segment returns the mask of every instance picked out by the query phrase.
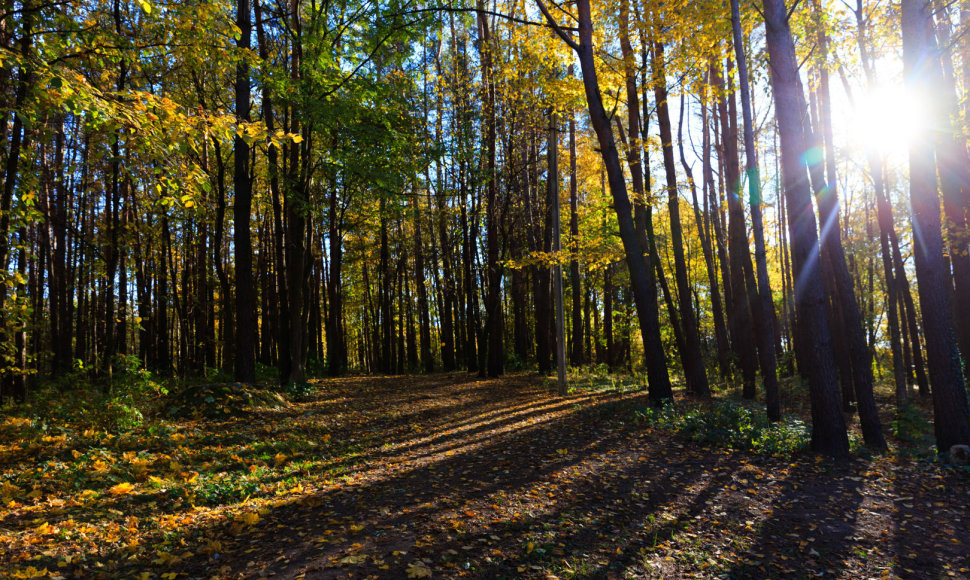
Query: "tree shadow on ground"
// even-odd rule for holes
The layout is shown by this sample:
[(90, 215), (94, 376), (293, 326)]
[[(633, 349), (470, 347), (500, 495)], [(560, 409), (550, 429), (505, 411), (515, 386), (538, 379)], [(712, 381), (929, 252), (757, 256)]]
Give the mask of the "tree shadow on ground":
[[(103, 568), (83, 570), (88, 575), (123, 578), (144, 571), (194, 578), (346, 578), (414, 576), (500, 578), (546, 577), (607, 578), (882, 576), (884, 571), (908, 577), (967, 576), (967, 527), (970, 487), (967, 476), (926, 465), (925, 473), (887, 461), (856, 460), (842, 467), (809, 456), (790, 461), (695, 445), (635, 422), (635, 411), (647, 405), (645, 395), (583, 394), (560, 398), (521, 377), (484, 381), (437, 377), (414, 379), (395, 377), (328, 381), (317, 398), (296, 410), (265, 413), (267, 443), (303, 428), (354, 441), (355, 452), (336, 444), (330, 456), (308, 472), (289, 471), (266, 480), (283, 485), (297, 474), (307, 490), (261, 503), (267, 509), (250, 520), (218, 518), (218, 509), (204, 517), (188, 517), (190, 510), (166, 515), (174, 525), (142, 539), (159, 545), (135, 558), (129, 548), (99, 553)], [(122, 514), (134, 507), (135, 498), (117, 498), (98, 505)], [(329, 468), (342, 474), (340, 478), (323, 477)], [(61, 574), (81, 573), (80, 568), (69, 566)], [(941, 549), (931, 545), (952, 536)]]

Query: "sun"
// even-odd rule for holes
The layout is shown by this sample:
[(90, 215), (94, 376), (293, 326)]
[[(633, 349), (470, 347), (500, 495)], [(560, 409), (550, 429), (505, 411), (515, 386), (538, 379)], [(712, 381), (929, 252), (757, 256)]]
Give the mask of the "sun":
[(924, 118), (924, 107), (922, 101), (912, 91), (901, 85), (883, 85), (859, 95), (852, 110), (849, 125), (850, 138), (859, 146), (885, 154), (905, 153), (920, 128)]

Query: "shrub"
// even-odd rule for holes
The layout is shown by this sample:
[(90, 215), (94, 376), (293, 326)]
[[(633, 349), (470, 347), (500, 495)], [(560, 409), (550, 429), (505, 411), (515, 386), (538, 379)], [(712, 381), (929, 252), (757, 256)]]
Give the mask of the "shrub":
[(172, 395), (169, 399), (166, 412), (169, 416), (194, 417), (202, 417), (218, 419), (233, 418), (247, 413), (250, 408), (258, 406), (279, 408), (285, 407), (287, 403), (279, 393), (240, 383), (205, 383), (186, 386)]
[(923, 412), (917, 405), (907, 404), (896, 410), (895, 416), (890, 422), (890, 428), (895, 437), (908, 446), (921, 446), (928, 437), (928, 434), (932, 432), (930, 424)]
[(722, 445), (736, 449), (746, 450), (768, 455), (790, 456), (806, 448), (810, 440), (810, 434), (806, 425), (800, 419), (789, 417), (778, 423), (769, 422), (764, 412), (734, 402), (716, 402), (705, 408), (695, 407), (681, 408), (673, 404), (668, 404), (659, 408), (647, 408), (637, 412), (637, 418), (646, 423), (670, 430), (692, 441)]

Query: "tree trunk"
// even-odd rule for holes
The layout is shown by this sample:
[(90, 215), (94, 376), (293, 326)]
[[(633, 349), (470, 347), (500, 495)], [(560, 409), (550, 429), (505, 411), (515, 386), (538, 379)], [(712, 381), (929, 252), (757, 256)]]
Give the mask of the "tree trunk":
[(560, 260), (561, 248), (558, 150), (559, 144), (556, 111), (550, 111), (547, 148), (548, 162), (548, 174), (547, 187), (551, 236), (551, 244), (550, 251), (555, 260), (551, 269), (553, 294), (552, 298), (555, 308), (555, 354), (558, 382), (558, 395), (563, 396), (567, 395), (566, 372), (565, 317), (564, 311), (562, 269)]
[(571, 320), (572, 324), (570, 358), (572, 365), (579, 366), (584, 364), (584, 340), (581, 298), (583, 294), (581, 283), (579, 255), (579, 237), (577, 161), (576, 142), (576, 129), (574, 115), (570, 112), (568, 125), (569, 129), (570, 170), (569, 179), (570, 207), (570, 270), (571, 308)]
[[(252, 201), (252, 186), (249, 168), (250, 154), (249, 146), (238, 134), (234, 140), (234, 185), (235, 189), (234, 210), (234, 252), (236, 275), (236, 337), (235, 354), (236, 360), (235, 375), (237, 381), (247, 383), (255, 382), (255, 353), (257, 336), (256, 299), (252, 268), (252, 247), (250, 225)], [(236, 116), (239, 123), (249, 123), (251, 93), (248, 62), (241, 60), (236, 65), (235, 97), (236, 101)], [(246, 51), (250, 49), (251, 33), (250, 0), (237, 0), (236, 23), (240, 31), (236, 47)]]
[(808, 378), (813, 420), (812, 445), (813, 451), (841, 458), (848, 457), (849, 448), (845, 422), (842, 412), (827, 320), (824, 292), (819, 268), (817, 226), (812, 205), (812, 195), (802, 158), (808, 144), (803, 128), (807, 111), (784, 0), (763, 0), (766, 29), (766, 43), (770, 60), (770, 73), (781, 148), (782, 173), (790, 218), (789, 229), (791, 237), (793, 274), (798, 283), (794, 289), (799, 328), (796, 337), (808, 365), (805, 371)]
[[(661, 274), (659, 258), (654, 256), (652, 214), (648, 201), (649, 181), (649, 164), (641, 161), (641, 151), (647, 156), (647, 127), (646, 102), (640, 107), (633, 50), (629, 30), (629, 4), (626, 0), (620, 2), (620, 41), (623, 58), (625, 85), (628, 109), (627, 114), (630, 136), (629, 140), (625, 139), (619, 118), (615, 118), (622, 143), (626, 143), (628, 165), (630, 169), (634, 192), (633, 209), (634, 227), (642, 257), (641, 261), (647, 284), (645, 300), (643, 307), (646, 311), (640, 321), (649, 384), (658, 383), (658, 393), (664, 393), (669, 383), (666, 360), (659, 329), (659, 311), (654, 266)], [(657, 403), (665, 397), (659, 394), (651, 400)], [(645, 113), (641, 119), (641, 109)], [(645, 319), (647, 326), (642, 328)]]
[(746, 169), (749, 188), (749, 200), (755, 244), (755, 259), (757, 271), (757, 299), (754, 306), (758, 343), (759, 359), (766, 396), (767, 415), (770, 421), (779, 421), (781, 417), (775, 355), (774, 349), (773, 306), (767, 268), (767, 255), (761, 206), (760, 174), (755, 150), (753, 118), (746, 60), (743, 47), (739, 6), (739, 0), (731, 0), (732, 22), (733, 37), (738, 70), (740, 95), (743, 116)]
[[(590, 0), (577, 0), (579, 43), (573, 45), (579, 59), (590, 118), (605, 166), (611, 195), (618, 220), (620, 236), (629, 270), (644, 345), (650, 345), (652, 340), (659, 344), (659, 323), (649, 315), (650, 279), (643, 261), (644, 251), (638, 239), (633, 218), (632, 207), (628, 196), (618, 153), (600, 91), (595, 65)], [(648, 396), (656, 403), (672, 397), (671, 388), (665, 365), (660, 367), (648, 359)], [(546, 18), (551, 21), (551, 16), (546, 11)], [(545, 11), (544, 5), (539, 6)]]
[(688, 277), (679, 207), (679, 197), (668, 104), (663, 43), (655, 42), (653, 46), (653, 79), (666, 179), (668, 198), (668, 210), (671, 227), (670, 234), (674, 257), (675, 272), (684, 340), (685, 351), (682, 356), (688, 392), (698, 397), (710, 397), (710, 392), (691, 295), (691, 289)]
[[(910, 196), (914, 237), (914, 258), (926, 343), (927, 358), (934, 405), (934, 426), (938, 451), (947, 452), (952, 445), (970, 443), (970, 422), (968, 418), (965, 388), (955, 341), (947, 273), (943, 259), (943, 244), (938, 186), (934, 156), (933, 127), (925, 126), (910, 140)], [(935, 43), (930, 22), (930, 7), (926, 0), (902, 0), (901, 9), (905, 76), (911, 91), (923, 91), (931, 100), (939, 87), (939, 61), (934, 62)]]
[[(874, 398), (871, 354), (867, 346), (861, 313), (854, 291), (853, 282), (846, 263), (839, 224), (839, 210), (831, 115), (828, 72), (824, 63), (819, 67), (820, 81), (817, 89), (819, 97), (819, 117), (823, 148), (827, 152), (826, 161), (827, 182), (822, 177), (822, 168), (819, 164), (811, 168), (815, 183), (816, 197), (822, 224), (821, 239), (822, 252), (827, 254), (833, 270), (839, 307), (842, 313), (843, 328), (841, 332), (848, 342), (848, 352), (852, 370), (852, 382), (855, 396), (859, 409), (860, 421), (866, 445), (881, 452), (887, 448)], [(827, 59), (828, 39), (819, 19), (818, 46), (821, 60)], [(821, 10), (819, 0), (815, 0), (817, 12)]]
[(721, 163), (724, 173), (724, 180), (727, 188), (728, 224), (728, 245), (730, 256), (728, 267), (733, 304), (729, 310), (728, 319), (732, 337), (733, 349), (737, 356), (742, 378), (744, 398), (751, 399), (755, 396), (757, 367), (755, 326), (752, 319), (752, 304), (751, 297), (755, 290), (749, 287), (745, 275), (745, 262), (750, 269), (750, 254), (743, 208), (741, 202), (739, 157), (737, 147), (736, 107), (729, 104), (733, 105), (733, 92), (728, 97), (720, 72), (712, 67), (712, 75), (715, 86), (721, 95), (717, 104), (721, 131)]

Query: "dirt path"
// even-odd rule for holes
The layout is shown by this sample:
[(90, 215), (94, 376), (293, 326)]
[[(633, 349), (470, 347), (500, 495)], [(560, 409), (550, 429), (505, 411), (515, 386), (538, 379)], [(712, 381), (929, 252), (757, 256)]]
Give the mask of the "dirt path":
[(951, 468), (881, 459), (836, 466), (809, 456), (788, 462), (718, 449), (697, 447), (634, 423), (632, 410), (646, 403), (640, 395), (596, 394), (558, 398), (526, 376), (480, 382), (465, 375), (438, 375), (428, 378), (366, 378), (325, 381), (314, 399), (267, 421), (301, 416), (304, 424), (323, 425), (332, 438), (355, 444), (354, 463), (336, 483), (308, 472), (302, 491), (266, 511), (251, 525), (216, 526), (200, 531), (216, 548), (187, 557), (168, 573), (208, 578), (394, 578), (417, 577), (539, 578), (716, 577), (970, 578), (970, 477)]

